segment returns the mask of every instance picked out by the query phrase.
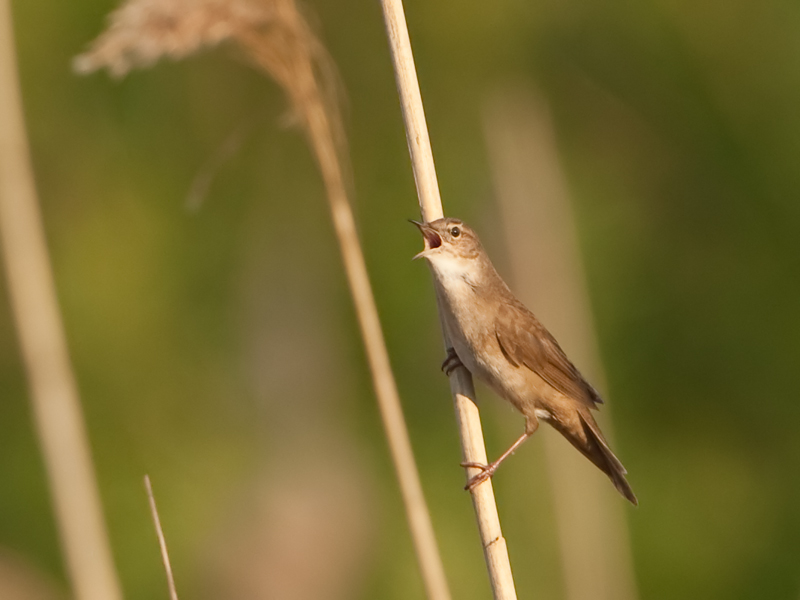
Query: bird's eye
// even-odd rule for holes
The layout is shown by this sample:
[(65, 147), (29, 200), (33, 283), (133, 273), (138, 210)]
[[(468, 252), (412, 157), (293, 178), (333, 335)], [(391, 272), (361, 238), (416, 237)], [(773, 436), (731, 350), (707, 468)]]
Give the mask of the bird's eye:
[(461, 232), (461, 230), (457, 227), (453, 227), (450, 231), (451, 236), (455, 238), (460, 236)]

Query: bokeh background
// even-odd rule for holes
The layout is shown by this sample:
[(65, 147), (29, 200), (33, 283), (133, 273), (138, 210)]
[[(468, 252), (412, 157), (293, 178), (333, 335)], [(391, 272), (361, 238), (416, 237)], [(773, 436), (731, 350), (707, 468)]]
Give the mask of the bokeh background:
[[(153, 481), (182, 598), (416, 598), (423, 594), (318, 173), (279, 88), (225, 47), (113, 81), (103, 74), (77, 78), (69, 63), (99, 33), (115, 4), (107, 0), (12, 3), (28, 131), (56, 278), (117, 564), (127, 598), (167, 597), (142, 483), (145, 472)], [(645, 599), (797, 598), (800, 593), (800, 407), (797, 382), (800, 356), (800, 4), (783, 1), (501, 2), (406, 2), (406, 8), (446, 213), (471, 222), (503, 272), (510, 243), (502, 233), (482, 122), (487, 100), (510, 81), (537, 88), (550, 107), (559, 156), (571, 198), (614, 419), (615, 445), (642, 505), (627, 511), (638, 593)], [(419, 216), (379, 3), (360, 0), (305, 2), (339, 70), (344, 90), (360, 231), (413, 442), (454, 598), (487, 598), (489, 589), (462, 470), (447, 382), (438, 370), (443, 354), (428, 269), (409, 260), (422, 244), (405, 219)], [(67, 598), (68, 591), (5, 288), (0, 300), (0, 579), (50, 598)], [(497, 474), (495, 486), (520, 598), (565, 596), (536, 438)], [(522, 421), (480, 389), (489, 454), (496, 455), (514, 438)], [(189, 194), (200, 177), (211, 179), (201, 197)]]

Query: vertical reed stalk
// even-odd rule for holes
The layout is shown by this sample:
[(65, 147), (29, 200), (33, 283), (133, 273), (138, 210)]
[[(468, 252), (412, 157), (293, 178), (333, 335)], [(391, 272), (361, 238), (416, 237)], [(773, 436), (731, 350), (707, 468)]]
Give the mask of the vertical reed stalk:
[[(407, 138), (423, 221), (432, 221), (442, 217), (443, 213), (431, 148), (408, 32), (401, 0), (382, 0), (383, 10), (405, 125)], [(502, 533), (491, 480), (472, 489), (472, 497), (494, 599), (515, 600), (516, 595), (506, 543)], [(455, 369), (449, 377), (461, 440), (463, 460), (470, 462), (488, 463), (486, 455), (478, 409), (475, 403), (475, 393), (471, 377), (465, 369)], [(445, 346), (450, 347), (448, 332), (443, 330)]]
[[(485, 104), (484, 129), (506, 240), (515, 240), (507, 249), (515, 287), (523, 298), (552, 329), (591, 380), (602, 382), (603, 376), (571, 205), (556, 146), (552, 123), (546, 103), (533, 91), (524, 86), (506, 86), (496, 91)], [(627, 507), (601, 474), (557, 435), (544, 435), (545, 453), (554, 500), (553, 504), (567, 600), (637, 600), (637, 593), (624, 511)], [(609, 406), (605, 405), (602, 414), (605, 432), (611, 431)], [(530, 260), (546, 256), (547, 260)]]
[(12, 310), (31, 394), (35, 425), (45, 464), (61, 542), (75, 598), (79, 600), (120, 600), (122, 596), (113, 564), (75, 379), (71, 366), (38, 204), (24, 125), (22, 105), (16, 68), (10, 0), (0, 0), (0, 235)]

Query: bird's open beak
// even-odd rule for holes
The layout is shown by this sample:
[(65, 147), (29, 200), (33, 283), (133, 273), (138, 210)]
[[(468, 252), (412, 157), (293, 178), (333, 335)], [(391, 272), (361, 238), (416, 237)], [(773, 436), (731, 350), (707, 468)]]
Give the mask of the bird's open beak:
[(422, 223), (411, 219), (410, 222), (417, 226), (424, 238), (424, 250), (412, 257), (415, 259), (423, 257), (431, 250), (440, 247), (442, 244), (442, 240), (438, 233), (426, 223)]

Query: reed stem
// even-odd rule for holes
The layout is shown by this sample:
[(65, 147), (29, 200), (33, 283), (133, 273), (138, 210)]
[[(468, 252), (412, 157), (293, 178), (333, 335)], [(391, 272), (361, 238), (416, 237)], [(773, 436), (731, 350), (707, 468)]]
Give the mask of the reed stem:
[[(442, 217), (443, 211), (428, 132), (408, 32), (401, 0), (381, 0), (405, 125), (407, 138), (423, 221), (429, 222)], [(494, 600), (513, 600), (516, 595), (506, 543), (502, 533), (491, 480), (473, 488), (471, 493)], [(467, 462), (478, 462), (486, 464), (487, 460), (478, 407), (475, 403), (475, 393), (471, 376), (463, 369), (456, 369), (449, 375), (462, 447), (462, 459)], [(449, 337), (443, 326), (445, 348), (450, 347)]]
[(76, 382), (70, 361), (65, 333), (59, 310), (55, 287), (34, 180), (25, 128), (16, 64), (10, 0), (0, 0), (0, 236), (12, 311), (30, 391), (35, 425), (44, 461), (61, 544), (74, 596), (77, 600), (121, 600), (122, 594), (113, 563)]

